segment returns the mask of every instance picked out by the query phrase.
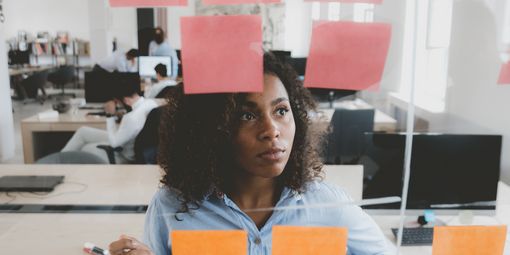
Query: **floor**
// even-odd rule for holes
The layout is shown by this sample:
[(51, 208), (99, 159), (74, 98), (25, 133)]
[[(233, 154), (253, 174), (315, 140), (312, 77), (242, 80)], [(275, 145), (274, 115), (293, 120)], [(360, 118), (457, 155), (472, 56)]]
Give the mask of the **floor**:
[[(12, 104), (14, 112), (13, 114), (15, 134), (15, 156), (12, 158), (5, 161), (1, 161), (0, 163), (5, 164), (24, 164), (22, 143), (20, 122), (24, 119), (31, 116), (38, 114), (40, 112), (52, 109), (52, 105), (58, 101), (63, 99), (55, 98), (51, 99), (47, 99), (42, 105), (38, 102), (33, 102), (23, 103), (23, 101), (12, 100)], [(77, 97), (83, 97), (85, 92), (81, 89), (66, 89), (66, 93), (67, 92), (75, 93)], [(46, 89), (48, 95), (60, 93), (60, 90), (50, 89)]]

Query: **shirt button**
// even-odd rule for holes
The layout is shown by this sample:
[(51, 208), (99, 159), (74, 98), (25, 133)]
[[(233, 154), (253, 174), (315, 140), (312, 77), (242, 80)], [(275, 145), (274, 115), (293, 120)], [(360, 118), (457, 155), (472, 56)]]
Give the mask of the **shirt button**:
[(258, 245), (261, 243), (261, 240), (258, 236), (254, 241), (255, 244)]

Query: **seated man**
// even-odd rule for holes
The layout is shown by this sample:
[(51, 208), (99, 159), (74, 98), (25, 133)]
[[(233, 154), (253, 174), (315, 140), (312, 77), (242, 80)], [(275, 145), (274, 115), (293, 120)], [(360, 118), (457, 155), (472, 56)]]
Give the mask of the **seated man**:
[(176, 81), (168, 77), (167, 76), (167, 69), (166, 65), (160, 63), (160, 64), (156, 65), (154, 69), (156, 73), (156, 79), (159, 82), (149, 87), (146, 87), (144, 94), (145, 98), (156, 98), (161, 91), (165, 88), (169, 86), (173, 86), (177, 84)]
[[(135, 158), (134, 147), (134, 142), (136, 137), (144, 125), (147, 115), (153, 108), (157, 107), (157, 103), (150, 99), (145, 99), (138, 94), (140, 88), (134, 84), (122, 84), (122, 89), (117, 89), (115, 99), (105, 103), (105, 111), (108, 117), (105, 130), (88, 127), (80, 127), (62, 150), (63, 151), (85, 151), (95, 154), (108, 161), (107, 153), (104, 150), (97, 148), (97, 145), (109, 145), (113, 147), (122, 147), (123, 149), (120, 153), (116, 153), (115, 157), (118, 164), (133, 162)], [(119, 125), (116, 122), (117, 117), (116, 108), (118, 102), (133, 110), (123, 115)]]
[(110, 73), (115, 71), (120, 72), (138, 72), (138, 67), (136, 62), (136, 58), (140, 55), (137, 49), (130, 49), (129, 51), (125, 52), (118, 50), (111, 55), (106, 58), (95, 65), (93, 71), (98, 72), (108, 72)]

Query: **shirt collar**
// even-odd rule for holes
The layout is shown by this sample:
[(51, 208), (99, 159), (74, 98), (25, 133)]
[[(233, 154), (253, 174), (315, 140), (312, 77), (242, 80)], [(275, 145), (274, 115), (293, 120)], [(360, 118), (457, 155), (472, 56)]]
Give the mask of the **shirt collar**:
[[(281, 194), (279, 201), (276, 204), (276, 206), (280, 205), (285, 201), (289, 199), (294, 199), (297, 201), (302, 200), (302, 196), (296, 191), (287, 187), (284, 187)], [(229, 198), (226, 194), (222, 193), (215, 196), (211, 193), (207, 195), (205, 199), (207, 200), (211, 198), (212, 197), (216, 197), (222, 201), (226, 206), (237, 208), (237, 206), (233, 201), (233, 200)]]
[(145, 99), (143, 98), (145, 97), (140, 96), (138, 100), (134, 103), (132, 107), (133, 109), (133, 110), (137, 108), (142, 105)]

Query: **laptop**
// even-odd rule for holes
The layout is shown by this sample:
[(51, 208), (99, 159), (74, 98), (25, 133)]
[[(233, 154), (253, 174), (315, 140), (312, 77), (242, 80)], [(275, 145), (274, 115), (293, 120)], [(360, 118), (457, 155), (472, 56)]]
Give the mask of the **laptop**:
[(53, 191), (56, 185), (61, 184), (65, 176), (51, 176), (47, 175), (29, 176), (19, 176), (13, 175), (11, 176), (4, 176), (0, 178), (0, 192), (49, 192)]

